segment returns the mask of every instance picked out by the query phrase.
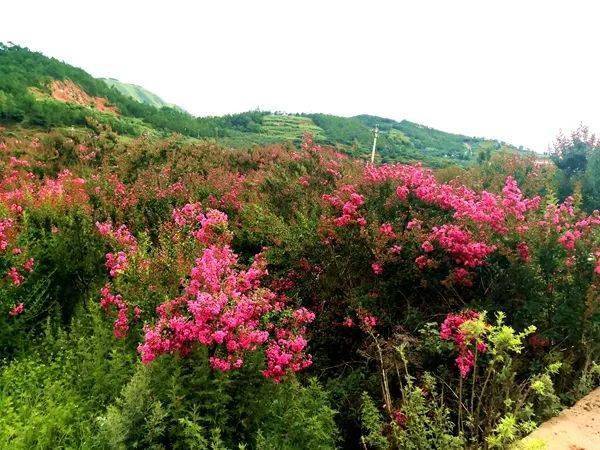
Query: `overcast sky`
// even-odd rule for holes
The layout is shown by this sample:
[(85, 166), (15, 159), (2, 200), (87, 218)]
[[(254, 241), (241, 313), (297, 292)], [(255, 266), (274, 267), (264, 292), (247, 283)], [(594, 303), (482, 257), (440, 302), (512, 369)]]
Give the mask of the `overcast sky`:
[(294, 112), (319, 112), (346, 115), (368, 113), (396, 119), (407, 119), (447, 131), (500, 139), (543, 152), (560, 129), (571, 130), (581, 121), (600, 132), (600, 33), (599, 24), (600, 2), (567, 0), (437, 1), (290, 1), (205, 1), (43, 1), (18, 0), (1, 2), (0, 41), (11, 41), (79, 66), (96, 76), (111, 77), (142, 86), (196, 115), (224, 114), (258, 108)]

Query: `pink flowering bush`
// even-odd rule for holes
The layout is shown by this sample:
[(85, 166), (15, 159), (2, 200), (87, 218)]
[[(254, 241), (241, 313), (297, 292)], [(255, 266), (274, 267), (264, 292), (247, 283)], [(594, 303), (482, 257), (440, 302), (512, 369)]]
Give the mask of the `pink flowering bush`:
[[(263, 349), (267, 360), (263, 375), (278, 381), (287, 374), (300, 371), (311, 365), (311, 357), (307, 354), (306, 325), (314, 320), (314, 314), (305, 308), (294, 310), (288, 306), (286, 297), (263, 286), (262, 282), (268, 274), (266, 260), (263, 254), (257, 254), (248, 268), (242, 268), (239, 257), (232, 249), (227, 215), (220, 211), (212, 209), (205, 210), (197, 203), (173, 209), (172, 220), (162, 230), (170, 236), (164, 241), (168, 248), (159, 249), (154, 258), (140, 250), (136, 240), (124, 226), (116, 228), (106, 223), (97, 223), (98, 232), (111, 241), (117, 252), (106, 254), (106, 267), (114, 281), (103, 288), (101, 294), (101, 307), (115, 315), (114, 331), (116, 338), (125, 338), (132, 320), (138, 321), (140, 314), (135, 311), (156, 311), (156, 317), (145, 314), (152, 322), (144, 325), (143, 339), (138, 348), (142, 361), (147, 364), (162, 354), (190, 355), (195, 347), (204, 346), (210, 350), (209, 362), (212, 368), (223, 372), (241, 368), (249, 355)], [(169, 258), (178, 260), (174, 274), (184, 269), (187, 262), (190, 266), (177, 282), (182, 289), (170, 300), (155, 304), (149, 299), (141, 305), (131, 305), (130, 293), (138, 289), (135, 285), (146, 278), (153, 263), (165, 264), (163, 250), (170, 253)], [(185, 253), (190, 250), (199, 255), (194, 259)], [(161, 287), (153, 283), (152, 291), (160, 291)], [(138, 264), (131, 268), (131, 260)], [(113, 289), (120, 290), (120, 294), (113, 293)], [(174, 293), (179, 289), (167, 288)]]
[[(332, 258), (341, 258), (346, 268), (341, 270), (354, 281), (345, 280), (345, 284), (359, 287), (348, 298), (364, 298), (358, 304), (348, 305), (336, 314), (345, 315), (360, 306), (372, 307), (393, 324), (398, 304), (406, 302), (426, 315), (436, 311), (438, 303), (424, 300), (439, 296), (439, 286), (451, 295), (444, 297), (446, 302), (455, 297), (453, 293), (458, 290), (463, 299), (475, 299), (481, 295), (491, 295), (486, 286), (501, 282), (503, 289), (491, 291), (493, 303), (500, 306), (502, 302), (496, 295), (526, 303), (514, 309), (515, 317), (523, 323), (531, 321), (543, 328), (550, 328), (551, 319), (544, 323), (541, 304), (548, 301), (548, 292), (558, 295), (549, 279), (564, 279), (563, 290), (583, 289), (577, 299), (571, 297), (569, 306), (564, 305), (556, 297), (560, 320), (564, 320), (563, 329), (576, 327), (576, 334), (585, 333), (583, 317), (598, 313), (596, 309), (586, 309), (585, 296), (593, 291), (598, 282), (596, 275), (600, 217), (597, 212), (588, 216), (575, 209), (572, 198), (558, 204), (535, 196), (526, 198), (513, 177), (507, 176), (500, 192), (478, 191), (462, 185), (438, 182), (433, 172), (418, 166), (401, 165), (367, 166), (361, 177), (356, 177), (353, 185), (346, 182), (332, 193), (322, 195), (326, 214), (321, 218), (320, 231), (323, 244), (329, 249)], [(417, 282), (421, 290), (412, 302), (406, 300), (413, 294), (406, 291), (399, 295), (393, 291)], [(557, 314), (553, 315), (552, 329), (556, 326)], [(326, 252), (320, 252), (317, 258), (328, 257)], [(547, 279), (540, 278), (539, 272), (546, 272)], [(570, 279), (575, 270), (579, 280)], [(536, 282), (536, 287), (523, 287)], [(383, 297), (382, 302), (370, 300)], [(334, 266), (340, 272), (339, 262)], [(391, 288), (390, 294), (381, 294)], [(547, 248), (557, 249), (548, 253)]]

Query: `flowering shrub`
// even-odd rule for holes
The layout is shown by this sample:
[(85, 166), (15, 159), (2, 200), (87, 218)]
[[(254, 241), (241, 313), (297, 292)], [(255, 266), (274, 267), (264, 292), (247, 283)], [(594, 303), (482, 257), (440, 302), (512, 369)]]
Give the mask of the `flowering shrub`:
[[(536, 331), (533, 326), (519, 333), (504, 323), (505, 316), (498, 312), (495, 323), (487, 323), (485, 312), (466, 310), (459, 313), (448, 313), (438, 331), (431, 327), (421, 330), (424, 339), (419, 341), (397, 334), (390, 343), (375, 334), (370, 335), (376, 351), (366, 350), (367, 355), (377, 361), (380, 371), (384, 410), (387, 416), (374, 421), (372, 411), (362, 420), (369, 434), (363, 436), (365, 442), (379, 440), (387, 443), (384, 447), (402, 448), (421, 441), (420, 448), (429, 448), (434, 441), (445, 448), (464, 448), (467, 442), (479, 443), (484, 448), (504, 448), (520, 436), (529, 432), (535, 427), (534, 418), (544, 418), (554, 413), (558, 405), (552, 378), (556, 376), (561, 366), (560, 362), (551, 363), (536, 373), (525, 376), (520, 372), (526, 338)], [(449, 373), (438, 367), (433, 367), (436, 377), (413, 366), (409, 354), (443, 355), (450, 351), (459, 353), (453, 362), (458, 370)], [(449, 390), (450, 399), (445, 399), (437, 393), (436, 385), (441, 381)], [(508, 434), (503, 426), (508, 420), (514, 425)], [(363, 393), (362, 402), (369, 401)], [(395, 382), (398, 389), (392, 388)]]
[[(0, 179), (0, 331), (5, 357), (35, 342), (26, 338), (48, 318), (50, 336), (65, 323), (92, 318), (103, 365), (120, 355), (129, 362), (110, 365), (124, 391), (99, 394), (86, 420), (93, 416), (113, 446), (131, 445), (206, 446), (226, 436), (231, 447), (241, 443), (232, 438), (239, 422), (255, 447), (272, 434), (279, 447), (287, 447), (279, 432), (250, 418), (257, 405), (288, 391), (287, 403), (318, 400), (313, 406), (298, 407), (302, 412), (327, 403), (315, 387), (308, 397), (291, 398), (306, 390), (305, 376), (316, 373), (325, 383), (338, 411), (344, 446), (408, 446), (428, 435), (439, 448), (501, 447), (555, 410), (560, 401), (566, 402), (595, 385), (594, 369), (600, 350), (600, 214), (581, 212), (578, 194), (558, 202), (553, 193), (553, 171), (525, 157), (496, 155), (483, 165), (434, 171), (415, 164), (366, 165), (306, 138), (299, 148), (275, 145), (235, 151), (174, 136), (164, 139), (148, 135), (122, 142), (105, 127), (91, 123), (92, 132), (66, 131), (24, 139), (1, 138)], [(307, 422), (277, 409), (268, 419), (302, 433)], [(226, 417), (228, 429), (195, 417), (197, 405), (218, 404), (203, 417)], [(94, 307), (113, 324), (100, 328)], [(249, 414), (231, 406), (244, 397)], [(217, 389), (212, 403), (198, 393)], [(89, 374), (95, 363), (78, 355)], [(328, 425), (329, 436), (312, 442), (333, 442), (334, 433)], [(168, 403), (185, 397), (186, 408)], [(165, 394), (164, 386), (172, 386), (177, 395)]]
[[(447, 289), (472, 288), (477, 281), (484, 285), (491, 279), (508, 274), (507, 263), (520, 272), (550, 269), (557, 277), (579, 260), (590, 290), (597, 281), (593, 276), (599, 264), (597, 257), (599, 215), (597, 211), (588, 217), (576, 211), (570, 198), (560, 204), (549, 202), (543, 204), (540, 196), (528, 198), (523, 195), (514, 178), (507, 176), (501, 193), (478, 192), (465, 186), (438, 182), (431, 171), (418, 166), (385, 165), (366, 167), (362, 176), (355, 184), (345, 184), (332, 194), (324, 194), (323, 199), (331, 208), (321, 221), (322, 240), (336, 253), (351, 259), (349, 271), (357, 280), (351, 284), (364, 284), (365, 290), (373, 283), (373, 279), (360, 277), (367, 269), (359, 269), (360, 261), (354, 255), (374, 255), (364, 261), (373, 275), (392, 274), (404, 280), (422, 279), (423, 288), (441, 282)], [(565, 250), (549, 255), (542, 252), (541, 241), (547, 246), (561, 245)], [(478, 295), (474, 288), (470, 294), (464, 291), (466, 295)], [(548, 284), (537, 289), (548, 290)], [(389, 308), (384, 316), (393, 312)], [(425, 297), (419, 296), (416, 304)], [(386, 308), (382, 303), (377, 308)]]
[[(261, 348), (265, 349), (267, 367), (262, 374), (278, 382), (287, 373), (300, 371), (311, 364), (311, 356), (306, 354), (305, 325), (314, 320), (314, 314), (303, 308), (293, 311), (286, 306), (286, 298), (261, 285), (261, 281), (267, 274), (267, 262), (262, 254), (255, 255), (253, 263), (246, 269), (240, 268), (239, 256), (232, 250), (227, 215), (220, 211), (212, 209), (205, 210), (196, 203), (173, 209), (173, 221), (169, 226), (174, 239), (191, 242), (200, 252), (183, 283), (183, 292), (175, 298), (156, 305), (157, 317), (154, 324), (144, 326), (144, 341), (137, 347), (143, 362), (148, 364), (161, 354), (174, 352), (187, 357), (197, 344), (211, 348), (210, 364), (215, 370), (226, 371), (241, 368), (247, 355)], [(123, 250), (106, 254), (106, 265), (111, 277), (120, 279), (128, 269), (130, 259), (140, 261), (142, 266), (147, 264), (138, 252), (138, 243), (125, 226), (114, 229), (110, 223), (97, 223), (98, 231)], [(113, 305), (117, 315), (114, 325), (115, 337), (124, 338), (129, 328), (130, 307), (122, 295), (111, 293), (111, 285), (102, 288), (101, 307), (106, 310)]]

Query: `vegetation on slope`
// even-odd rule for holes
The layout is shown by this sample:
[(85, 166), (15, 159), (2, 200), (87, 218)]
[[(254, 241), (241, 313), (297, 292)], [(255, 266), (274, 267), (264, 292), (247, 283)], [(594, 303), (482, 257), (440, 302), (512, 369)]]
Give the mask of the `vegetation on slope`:
[[(377, 154), (379, 162), (409, 162), (420, 161), (430, 166), (440, 167), (452, 164), (467, 165), (500, 149), (517, 151), (503, 143), (447, 133), (409, 122), (364, 115), (349, 118), (323, 114), (284, 114), (255, 111), (218, 117), (194, 117), (178, 108), (166, 105), (159, 98), (137, 86), (127, 85), (108, 79), (95, 79), (84, 71), (57, 60), (18, 46), (0, 44), (0, 122), (46, 127), (71, 126), (87, 126), (88, 118), (108, 125), (117, 132), (136, 137), (145, 132), (176, 133), (198, 139), (215, 139), (224, 144), (239, 148), (285, 142), (298, 146), (304, 133), (311, 133), (317, 142), (337, 147), (341, 151), (366, 159), (370, 153), (373, 138), (372, 131), (376, 124), (381, 129)], [(56, 85), (72, 90), (64, 95), (56, 95)], [(87, 102), (71, 100), (87, 98), (91, 100)]]
[(140, 86), (121, 82), (113, 78), (99, 78), (108, 85), (117, 89), (120, 93), (133, 99), (139, 102), (153, 107), (159, 109), (163, 107), (167, 107), (182, 110), (175, 105), (166, 102), (157, 95), (147, 90)]

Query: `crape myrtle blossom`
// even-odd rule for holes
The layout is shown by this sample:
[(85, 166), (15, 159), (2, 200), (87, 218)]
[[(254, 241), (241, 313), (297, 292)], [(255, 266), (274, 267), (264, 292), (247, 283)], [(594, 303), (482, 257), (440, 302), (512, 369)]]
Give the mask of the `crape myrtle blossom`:
[(528, 262), (531, 260), (531, 256), (529, 247), (527, 243), (525, 242), (520, 242), (517, 246), (517, 251), (520, 257), (524, 262)]
[[(155, 321), (144, 326), (144, 338), (137, 348), (143, 363), (148, 364), (160, 355), (177, 353), (187, 357), (197, 345), (209, 348), (209, 363), (214, 370), (225, 371), (240, 369), (251, 352), (264, 351), (266, 364), (263, 375), (279, 382), (285, 375), (304, 369), (313, 362), (306, 352), (306, 325), (314, 320), (315, 314), (304, 308), (293, 310), (286, 306), (287, 297), (263, 286), (263, 280), (268, 273), (266, 257), (260, 252), (248, 267), (243, 267), (231, 246), (232, 234), (228, 229), (228, 217), (222, 211), (204, 208), (197, 202), (173, 209), (170, 231), (176, 233), (178, 240), (194, 241), (201, 251), (182, 283), (182, 294), (157, 305)], [(110, 223), (98, 223), (97, 227), (100, 233), (109, 238), (121, 251), (107, 254), (107, 267), (113, 276), (117, 276), (131, 264), (141, 263), (142, 258), (134, 257), (138, 244), (125, 227), (114, 229)], [(110, 283), (101, 291), (101, 305), (107, 312), (115, 311), (114, 333), (117, 338), (125, 337), (130, 329), (129, 316), (139, 317), (141, 312), (138, 307), (131, 308), (120, 294), (113, 292)]]
[(466, 310), (458, 314), (448, 314), (440, 327), (440, 339), (453, 342), (459, 353), (455, 361), (461, 377), (466, 378), (473, 368), (475, 363), (475, 349), (479, 354), (487, 352), (488, 347), (481, 337), (470, 336), (463, 327), (465, 323), (480, 319), (480, 313), (472, 310)]
[(15, 286), (19, 286), (23, 283), (24, 279), (24, 276), (20, 273), (16, 267), (12, 267), (8, 270), (7, 275)]
[(448, 210), (454, 211), (454, 219), (469, 219), (481, 225), (487, 225), (498, 232), (505, 233), (508, 229), (509, 220), (524, 221), (526, 212), (539, 208), (540, 200), (539, 196), (529, 199), (524, 197), (515, 180), (509, 176), (502, 191), (502, 196), (484, 191), (478, 193), (464, 186), (455, 186), (445, 183), (439, 183), (435, 178), (431, 170), (423, 168), (419, 165), (390, 164), (381, 166), (366, 165), (363, 177), (367, 184), (379, 184), (387, 181), (400, 182), (396, 189), (396, 194), (400, 201), (405, 202), (411, 195), (423, 202)]
[(108, 221), (109, 222), (96, 222), (96, 228), (100, 234), (108, 239), (123, 250), (133, 253), (137, 251), (138, 245), (137, 240), (129, 230), (126, 225), (122, 225), (114, 229), (112, 222)]
[(34, 267), (35, 262), (34, 258), (29, 258), (23, 265), (23, 269), (28, 272), (32, 272)]
[[(482, 242), (473, 242), (472, 234), (468, 231), (454, 225), (447, 224), (440, 227), (434, 227), (431, 234), (431, 239), (436, 242), (451, 255), (456, 264), (469, 268), (474, 268), (483, 265), (486, 257), (494, 251), (497, 247), (488, 245)], [(433, 250), (433, 246), (426, 241), (430, 249)]]
[(115, 277), (126, 270), (128, 264), (126, 252), (120, 251), (116, 253), (108, 253), (105, 255), (106, 259), (106, 267), (109, 271), (111, 277)]
[(121, 339), (126, 337), (129, 330), (129, 318), (128, 320), (129, 307), (120, 295), (112, 293), (110, 284), (106, 284), (101, 290), (101, 294), (100, 305), (103, 310), (108, 313), (113, 306), (117, 312), (117, 318), (114, 323), (113, 331), (116, 338)]
[[(572, 266), (576, 260), (574, 256), (578, 241), (585, 240), (585, 246), (593, 245), (593, 233), (600, 224), (600, 215), (597, 211), (583, 219), (575, 211), (572, 197), (559, 204), (542, 205), (540, 196), (529, 198), (525, 196), (512, 176), (508, 176), (500, 193), (477, 191), (456, 183), (442, 183), (437, 181), (433, 172), (418, 165), (387, 164), (382, 166), (368, 165), (364, 168), (362, 179), (354, 184), (344, 184), (332, 193), (322, 195), (331, 212), (322, 219), (324, 242), (329, 245), (344, 238), (344, 231), (358, 225), (361, 231), (359, 239), (368, 239), (375, 258), (370, 261), (372, 272), (377, 275), (383, 273), (386, 264), (404, 261), (422, 271), (443, 268), (441, 257), (446, 254), (450, 261), (449, 273), (445, 282), (472, 287), (477, 268), (487, 265), (489, 257), (497, 251), (503, 256), (517, 255), (523, 263), (531, 263), (533, 255), (530, 237), (546, 234), (565, 248), (567, 253), (564, 260), (565, 265)], [(384, 217), (388, 220), (377, 223), (372, 217)], [(594, 252), (594, 272), (599, 264)], [(350, 239), (358, 239), (354, 233)], [(382, 193), (389, 197), (379, 198)], [(437, 215), (430, 214), (437, 209)]]
[(184, 356), (188, 355), (196, 344), (210, 347), (212, 355), (209, 361), (214, 370), (226, 371), (241, 368), (247, 354), (267, 345), (265, 352), (267, 367), (263, 373), (266, 377), (279, 381), (285, 374), (301, 370), (311, 364), (310, 356), (306, 354), (305, 325), (314, 319), (314, 314), (303, 308), (292, 312), (290, 318), (277, 325), (264, 319), (271, 313), (284, 313), (275, 293), (261, 286), (260, 280), (267, 274), (265, 258), (259, 254), (247, 270), (239, 269), (238, 257), (229, 246), (212, 245), (204, 250), (192, 269), (182, 296), (157, 307), (158, 319), (154, 326), (146, 326), (144, 341), (138, 348), (144, 363), (149, 363), (161, 354), (176, 352)]
[(10, 310), (9, 314), (11, 317), (15, 317), (23, 313), (25, 308), (23, 303), (20, 303), (16, 305)]
[(0, 219), (0, 251), (3, 252), (8, 248), (11, 238), (11, 231), (13, 228), (14, 220), (7, 218), (3, 218), (5, 219)]
[[(105, 256), (106, 261), (105, 264), (110, 276), (114, 279), (124, 273), (129, 268), (129, 257), (134, 255), (138, 249), (138, 245), (137, 240), (125, 225), (121, 225), (115, 228), (111, 222), (96, 222), (96, 228), (100, 235), (104, 237), (114, 246), (122, 250), (115, 252), (108, 252)], [(115, 309), (117, 317), (113, 325), (113, 330), (114, 334), (117, 339), (124, 339), (128, 334), (130, 327), (130, 305), (123, 299), (121, 295), (112, 293), (112, 286), (109, 282), (101, 290), (100, 306), (108, 315)], [(135, 305), (134, 312), (134, 319), (139, 318), (139, 308)]]
[(353, 224), (357, 224), (362, 227), (366, 225), (366, 219), (360, 214), (359, 209), (364, 203), (364, 197), (356, 192), (355, 186), (351, 185), (344, 185), (333, 195), (326, 194), (322, 195), (324, 200), (341, 213), (341, 215), (333, 219), (333, 224), (338, 227), (345, 227)]

